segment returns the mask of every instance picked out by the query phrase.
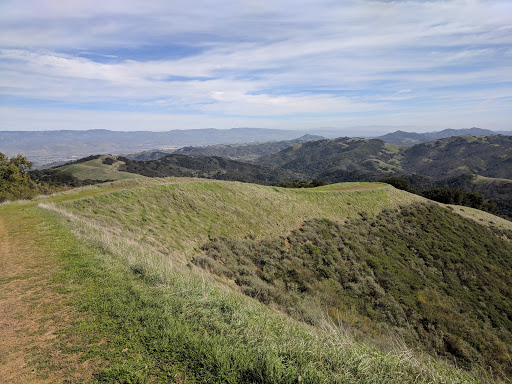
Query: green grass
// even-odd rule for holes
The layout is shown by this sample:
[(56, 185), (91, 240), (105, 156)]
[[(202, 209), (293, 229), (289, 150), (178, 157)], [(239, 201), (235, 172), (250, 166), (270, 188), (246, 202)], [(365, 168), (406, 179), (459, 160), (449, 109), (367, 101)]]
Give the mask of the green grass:
[(509, 239), (503, 239), (494, 232), (434, 204), (416, 204), (397, 211), (386, 210), (375, 218), (364, 217), (351, 219), (341, 226), (324, 219), (309, 220), (298, 230), (293, 230), (285, 237), (234, 240), (229, 238), (217, 238), (204, 245), (205, 255), (198, 255), (193, 263), (236, 282), (242, 292), (265, 303), (274, 303), (294, 317), (314, 324), (328, 315), (370, 335), (386, 338), (391, 333), (400, 334), (410, 346), (453, 360), (466, 367), (491, 366), (493, 371), (504, 376), (512, 374), (509, 367), (512, 341), (511, 307), (512, 291), (506, 287), (512, 286), (512, 279), (508, 271), (512, 270), (512, 231), (501, 233)]
[[(105, 234), (143, 244), (143, 248), (177, 259), (190, 260), (200, 246), (210, 239), (219, 236), (243, 238), (249, 235), (259, 238), (286, 234), (309, 218), (322, 217), (342, 223), (346, 218), (358, 216), (362, 211), (374, 216), (386, 208), (397, 208), (401, 205), (424, 199), (378, 183), (375, 189), (364, 191), (354, 190), (340, 193), (337, 189), (345, 186), (334, 185), (317, 189), (290, 189), (229, 182), (211, 181), (180, 184), (153, 185), (143, 188), (122, 190), (61, 204), (59, 207), (77, 216)], [(347, 188), (353, 188), (358, 184), (350, 184)]]
[[(370, 345), (355, 342), (348, 331), (326, 319), (321, 327), (312, 327), (296, 321), (230, 288), (187, 262), (210, 237), (224, 235), (234, 238), (276, 236), (298, 227), (308, 218), (325, 216), (340, 223), (363, 212), (374, 217), (386, 208), (394, 209), (422, 199), (386, 186), (366, 191), (292, 190), (236, 183), (170, 179), (166, 180), (128, 180), (83, 189), (40, 200), (43, 209), (32, 202), (0, 206), (0, 215), (7, 214), (20, 220), (34, 220), (41, 224), (34, 234), (45, 250), (57, 257), (60, 271), (55, 279), (59, 292), (68, 295), (74, 309), (73, 321), (61, 330), (53, 350), (34, 352), (45, 367), (52, 367), (52, 356), (77, 356), (80, 362), (89, 362), (93, 373), (90, 383), (158, 383), (171, 382), (194, 383), (297, 383), (476, 383), (484, 380), (436, 360), (414, 353), (399, 342), (392, 352), (385, 353)], [(59, 369), (66, 369), (66, 359), (61, 359)]]
[(102, 163), (103, 159), (109, 156), (102, 156), (99, 158), (80, 163), (75, 163), (59, 167), (58, 170), (71, 174), (81, 180), (122, 180), (126, 179), (139, 178), (143, 176), (132, 173), (119, 171), (118, 169), (120, 165), (124, 164), (124, 162), (117, 161), (110, 165)]

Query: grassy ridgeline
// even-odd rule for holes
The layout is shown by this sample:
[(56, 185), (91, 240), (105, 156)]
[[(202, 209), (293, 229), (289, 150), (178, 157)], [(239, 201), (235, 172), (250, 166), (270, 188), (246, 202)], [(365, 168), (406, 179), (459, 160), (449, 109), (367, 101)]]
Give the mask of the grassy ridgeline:
[[(179, 180), (133, 180), (104, 185), (51, 198), (43, 206), (59, 212), (69, 219), (81, 240), (63, 254), (68, 265), (61, 279), (74, 285), (79, 312), (84, 313), (64, 334), (74, 341), (66, 352), (82, 354), (82, 359), (99, 361), (94, 378), (99, 382), (190, 382), (339, 383), (479, 382), (468, 374), (439, 362), (412, 354), (402, 343), (392, 352), (384, 353), (368, 345), (356, 342), (344, 328), (337, 328), (327, 317), (320, 327), (311, 327), (296, 321), (230, 289), (188, 263), (200, 250), (202, 245), (220, 236), (236, 239), (273, 238), (303, 226), (303, 221), (322, 216), (340, 225), (350, 218), (373, 218), (386, 209), (396, 209), (424, 199), (389, 187), (367, 184), (332, 185), (313, 190), (291, 190), (236, 183)], [(47, 214), (47, 221), (58, 227), (57, 217)]]
[(87, 161), (77, 162), (61, 166), (56, 169), (62, 172), (67, 173), (72, 175), (80, 180), (93, 180), (97, 181), (130, 179), (142, 177), (143, 176), (137, 174), (119, 171), (119, 167), (125, 163), (120, 161), (108, 155), (102, 155)]
[(134, 189), (127, 189), (61, 204), (62, 208), (77, 215), (84, 220), (110, 234), (132, 240), (148, 249), (167, 255), (171, 252), (184, 254), (188, 261), (205, 242), (218, 236), (241, 238), (249, 236), (260, 238), (286, 234), (307, 219), (321, 217), (341, 223), (347, 218), (359, 216), (362, 212), (373, 216), (388, 208), (394, 208), (424, 199), (395, 189), (384, 184), (352, 183), (330, 185), (313, 190), (297, 190), (229, 182), (200, 181), (187, 183), (172, 183)]

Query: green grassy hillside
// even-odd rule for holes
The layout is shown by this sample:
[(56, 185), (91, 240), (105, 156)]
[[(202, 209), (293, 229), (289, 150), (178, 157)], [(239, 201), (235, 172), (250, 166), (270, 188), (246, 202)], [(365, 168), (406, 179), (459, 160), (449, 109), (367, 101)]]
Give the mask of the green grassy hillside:
[(121, 161), (120, 161), (115, 157), (107, 155), (102, 155), (91, 160), (64, 165), (56, 168), (58, 170), (65, 173), (68, 173), (80, 180), (86, 180), (111, 181), (135, 178), (143, 176), (137, 174), (120, 171), (119, 167), (125, 164)]
[(415, 174), (432, 177), (436, 179), (465, 174), (476, 174), (489, 177), (512, 179), (512, 136), (496, 135), (487, 136), (462, 136), (445, 138), (408, 147), (389, 144), (377, 139), (342, 138), (305, 143), (259, 159), (259, 163), (269, 166), (278, 166), (285, 169), (302, 173), (311, 178), (317, 178), (335, 182), (354, 179), (367, 180), (389, 173), (408, 174)]
[[(474, 383), (505, 378), (509, 331), (506, 320), (510, 305), (508, 244), (512, 223), (504, 221), (498, 230), (490, 215), (468, 219), (419, 197), (379, 183), (352, 183), (297, 190), (229, 182), (189, 179), (151, 179), (141, 178), (87, 187), (30, 202), (0, 206), (0, 232), (0, 247), (5, 243), (13, 253), (19, 245), (11, 240), (18, 236), (22, 244), (40, 244), (30, 248), (42, 256), (50, 250), (58, 262), (45, 293), (62, 295), (67, 306), (66, 322), (52, 332), (57, 336), (31, 352), (29, 360), (41, 382), (68, 382), (135, 383), (163, 382), (296, 383)], [(481, 261), (476, 254), (465, 261), (458, 238), (472, 231), (486, 234), (485, 239), (475, 236), (469, 248), (484, 247), (495, 256)], [(441, 351), (437, 342), (446, 348), (445, 356), (456, 356), (458, 367), (423, 352)], [(263, 282), (275, 288), (270, 300), (263, 300), (256, 294)], [(39, 309), (50, 319), (63, 318), (56, 308), (43, 306)], [(263, 265), (270, 257), (277, 269), (272, 280)], [(487, 364), (492, 346), (501, 353), (490, 370)], [(474, 353), (475, 345), (466, 346), (468, 334), (483, 346)], [(310, 319), (300, 315), (301, 305), (310, 311), (319, 308)], [(465, 333), (465, 315), (476, 328), (475, 333)], [(441, 241), (434, 232), (443, 235), (448, 227), (455, 234)], [(211, 249), (229, 250), (233, 256), (211, 253)], [(5, 293), (12, 279), (0, 279)], [(16, 260), (20, 264), (27, 256), (21, 250)], [(446, 323), (453, 317), (459, 333)], [(456, 275), (468, 263), (468, 275)], [(418, 270), (423, 274), (419, 282), (413, 278)], [(20, 230), (30, 221), (31, 231)], [(415, 327), (426, 322), (422, 333)], [(407, 337), (417, 335), (417, 345)], [(482, 272), (482, 281), (471, 280)], [(411, 322), (402, 328), (404, 316)], [(499, 336), (503, 344), (493, 343)]]
[(487, 136), (463, 136), (447, 138), (416, 145), (407, 149), (401, 163), (403, 170), (409, 173), (416, 173), (424, 176), (441, 177), (454, 176), (462, 174), (476, 174), (487, 177), (512, 179), (512, 136), (498, 135), (491, 135)]
[(321, 140), (299, 144), (275, 154), (262, 157), (257, 161), (263, 165), (279, 167), (303, 174), (310, 178), (317, 178), (335, 182), (346, 181), (353, 179), (368, 179), (382, 174), (401, 171), (400, 162), (400, 154), (405, 148), (383, 142), (375, 139), (372, 140), (346, 137), (329, 140)]

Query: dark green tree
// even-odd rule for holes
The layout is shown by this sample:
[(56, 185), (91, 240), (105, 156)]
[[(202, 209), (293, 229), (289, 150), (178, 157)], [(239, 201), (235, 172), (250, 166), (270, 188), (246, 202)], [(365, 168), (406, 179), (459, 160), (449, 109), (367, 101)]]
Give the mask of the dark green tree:
[(33, 197), (37, 192), (27, 172), (32, 166), (32, 162), (28, 161), (27, 158), (19, 154), (9, 159), (7, 155), (0, 153), (0, 201), (21, 199)]
[(412, 191), (410, 182), (405, 177), (399, 176), (391, 176), (383, 178), (378, 181), (381, 182), (389, 184), (398, 189), (404, 190), (410, 192)]

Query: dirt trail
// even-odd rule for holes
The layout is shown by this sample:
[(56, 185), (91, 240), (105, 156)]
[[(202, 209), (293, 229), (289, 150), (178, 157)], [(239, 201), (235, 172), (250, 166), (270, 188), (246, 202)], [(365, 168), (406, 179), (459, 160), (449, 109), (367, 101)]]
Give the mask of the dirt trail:
[(62, 364), (69, 370), (69, 356), (62, 356), (54, 346), (56, 339), (56, 332), (65, 326), (71, 318), (71, 308), (65, 304), (64, 297), (56, 292), (54, 288), (56, 284), (51, 278), (59, 270), (60, 266), (55, 256), (44, 251), (38, 246), (36, 231), (44, 224), (27, 214), (21, 215), (21, 208), (15, 215), (0, 211), (0, 384), (31, 383), (48, 383), (77, 382), (84, 375), (67, 373), (65, 378)]

